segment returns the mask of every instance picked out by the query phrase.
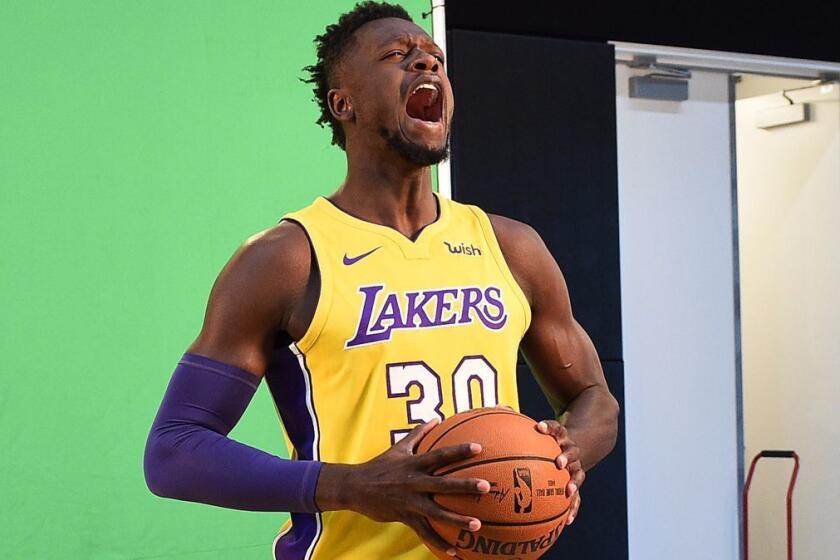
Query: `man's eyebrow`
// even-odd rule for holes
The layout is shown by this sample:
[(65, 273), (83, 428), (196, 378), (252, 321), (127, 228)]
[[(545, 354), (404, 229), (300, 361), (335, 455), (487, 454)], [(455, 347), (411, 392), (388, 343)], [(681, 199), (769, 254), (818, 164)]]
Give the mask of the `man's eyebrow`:
[[(381, 43), (377, 48), (378, 49), (384, 48), (389, 45), (398, 42), (403, 43), (407, 43), (411, 42), (411, 36), (406, 33), (398, 35), (393, 35)], [(437, 50), (441, 50), (431, 37), (420, 35), (418, 43), (422, 42), (426, 42), (433, 48)]]
[(404, 43), (409, 42), (409, 36), (406, 34), (399, 35), (394, 35), (390, 37), (386, 40), (381, 43), (377, 48), (383, 48), (391, 44), (396, 42), (400, 42)]

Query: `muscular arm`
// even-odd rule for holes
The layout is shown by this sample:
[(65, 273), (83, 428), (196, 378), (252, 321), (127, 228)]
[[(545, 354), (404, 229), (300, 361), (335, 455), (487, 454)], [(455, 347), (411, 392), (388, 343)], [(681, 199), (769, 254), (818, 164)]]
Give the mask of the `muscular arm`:
[(296, 295), (305, 291), (308, 268), (308, 244), (294, 225), (284, 224), (253, 237), (239, 249), (219, 276), (212, 290), (202, 332), (176, 366), (148, 437), (144, 455), (144, 470), (148, 487), (156, 495), (238, 509), (265, 511), (315, 511), (314, 493), (322, 463), (314, 461), (293, 461), (275, 456), (226, 437), (241, 417), (258, 387), (277, 331), (295, 319), (296, 303), (306, 299)]
[[(430, 498), (433, 493), (483, 494), (490, 490), (489, 482), (473, 478), (445, 478), (432, 475), (437, 469), (479, 454), (480, 446), (464, 444), (415, 456), (414, 447), (435, 423), (421, 424), (397, 444), (364, 464), (349, 465), (282, 459), (247, 446), (226, 437), (241, 416), (266, 369), (272, 346), (279, 332), (299, 341), (309, 326), (319, 291), (316, 262), (312, 259), (306, 234), (296, 225), (285, 222), (250, 239), (233, 256), (213, 286), (201, 332), (176, 370), (149, 436), (145, 457), (146, 479), (151, 490), (158, 495), (240, 509), (285, 511), (352, 510), (379, 521), (401, 521), (416, 531), (430, 546), (453, 553), (455, 549), (434, 531), (428, 521), (430, 517), (474, 532), (480, 528), (479, 520), (446, 510)], [(317, 483), (312, 476), (312, 466), (317, 466)], [(186, 361), (190, 369), (180, 370)]]
[(599, 462), (612, 450), (616, 442), (619, 405), (610, 392), (605, 379), (597, 352), (588, 335), (573, 317), (567, 286), (559, 267), (536, 231), (528, 225), (500, 216), (491, 216), (491, 221), (508, 265), (531, 305), (532, 321), (521, 345), (521, 349), (531, 369), (569, 435), (580, 449), (582, 469), (587, 470)]

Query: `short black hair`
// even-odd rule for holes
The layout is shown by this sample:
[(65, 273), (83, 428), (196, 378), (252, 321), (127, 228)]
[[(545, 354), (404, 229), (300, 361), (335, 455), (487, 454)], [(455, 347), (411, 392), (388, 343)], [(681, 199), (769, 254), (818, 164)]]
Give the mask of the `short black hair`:
[(314, 84), (314, 100), (320, 108), (321, 114), (316, 123), (323, 128), (326, 122), (332, 129), (332, 144), (338, 145), (341, 149), (345, 150), (345, 135), (340, 123), (332, 115), (329, 109), (326, 97), (333, 79), (335, 70), (346, 47), (350, 44), (353, 33), (364, 24), (377, 19), (393, 17), (413, 22), (412, 18), (402, 6), (383, 2), (365, 1), (356, 4), (353, 10), (340, 16), (337, 23), (328, 25), (322, 35), (318, 35), (314, 40), (317, 50), (317, 62), (313, 65), (306, 66), (302, 69), (310, 74), (310, 78), (301, 81)]

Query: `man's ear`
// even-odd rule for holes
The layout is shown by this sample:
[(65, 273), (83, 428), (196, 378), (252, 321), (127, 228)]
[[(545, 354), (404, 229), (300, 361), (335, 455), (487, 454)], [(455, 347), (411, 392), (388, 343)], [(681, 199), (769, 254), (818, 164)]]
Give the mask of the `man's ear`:
[(328, 106), (333, 117), (339, 121), (344, 121), (349, 122), (353, 121), (355, 116), (352, 101), (348, 95), (340, 88), (328, 90), (327, 97)]

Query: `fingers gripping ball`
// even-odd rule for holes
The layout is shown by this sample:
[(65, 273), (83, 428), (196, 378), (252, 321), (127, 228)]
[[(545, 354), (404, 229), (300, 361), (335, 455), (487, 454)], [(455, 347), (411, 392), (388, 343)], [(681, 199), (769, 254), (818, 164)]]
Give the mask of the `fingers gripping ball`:
[[(447, 477), (473, 477), (487, 480), (491, 486), (489, 493), (478, 496), (459, 494), (434, 494), (433, 499), (443, 507), (459, 514), (477, 517), (483, 523), (479, 531), (473, 532), (431, 519), (430, 524), (444, 539), (456, 546), (457, 557), (463, 560), (504, 559), (532, 560), (541, 557), (561, 534), (569, 513), (570, 501), (565, 495), (565, 488), (570, 478), (567, 469), (558, 469), (554, 461), (561, 450), (554, 437), (536, 431), (536, 421), (522, 414), (498, 408), (484, 408), (457, 414), (434, 427), (418, 444), (417, 453), (425, 453), (438, 448), (473, 442), (482, 445), (482, 452), (477, 456), (439, 468), (434, 474)], [(451, 560), (450, 556), (431, 548), (439, 558)]]

